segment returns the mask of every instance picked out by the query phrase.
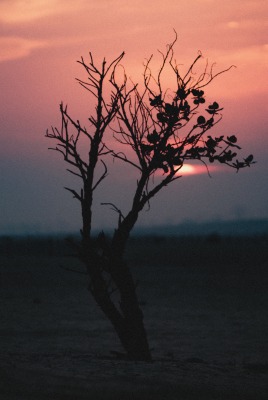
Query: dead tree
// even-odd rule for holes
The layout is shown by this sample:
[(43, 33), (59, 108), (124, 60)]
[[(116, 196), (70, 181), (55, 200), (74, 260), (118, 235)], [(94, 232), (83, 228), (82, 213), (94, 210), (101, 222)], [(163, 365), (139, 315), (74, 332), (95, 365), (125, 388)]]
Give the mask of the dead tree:
[[(151, 355), (143, 320), (143, 314), (138, 301), (134, 280), (125, 259), (124, 254), (129, 236), (142, 210), (161, 189), (181, 177), (180, 170), (187, 160), (197, 160), (207, 165), (214, 162), (219, 162), (238, 170), (254, 163), (252, 154), (241, 161), (236, 160), (237, 153), (240, 149), (235, 135), (211, 137), (208, 133), (222, 118), (222, 109), (216, 101), (205, 106), (206, 101), (204, 88), (218, 76), (230, 69), (214, 73), (214, 66), (206, 65), (203, 72), (197, 76), (195, 69), (201, 57), (200, 53), (183, 76), (174, 57), (173, 50), (177, 37), (162, 54), (159, 72), (154, 76), (151, 70), (151, 57), (144, 65), (144, 77), (142, 89), (128, 79), (124, 71), (122, 81), (119, 85), (118, 68), (124, 53), (108, 65), (104, 59), (99, 70), (96, 65), (91, 54), (88, 65), (82, 57), (80, 63), (87, 73), (88, 81), (78, 81), (96, 100), (95, 114), (89, 117), (90, 128), (82, 127), (79, 121), (72, 119), (67, 111), (67, 107), (60, 105), (62, 122), (61, 129), (52, 128), (51, 132), (47, 131), (46, 136), (59, 142), (53, 149), (62, 154), (65, 161), (73, 167), (67, 170), (82, 179), (81, 193), (66, 187), (81, 204), (82, 218), (81, 243), (77, 244), (77, 255), (86, 267), (90, 281), (89, 289), (96, 302), (113, 326), (129, 359), (151, 361)], [(92, 202), (94, 191), (105, 178), (107, 174), (107, 167), (104, 160), (109, 155), (131, 165), (138, 173), (137, 184), (129, 210), (125, 216), (116, 205), (109, 203), (118, 214), (118, 224), (110, 241), (102, 231), (96, 240), (91, 235)], [(105, 144), (105, 136), (108, 127), (112, 130), (114, 139), (129, 149), (126, 153), (116, 151)], [(167, 90), (163, 89), (163, 77), (166, 71), (175, 78), (175, 88)], [(82, 158), (78, 148), (82, 138), (88, 140), (88, 159)], [(100, 177), (95, 178), (96, 166), (101, 163), (104, 169)], [(106, 100), (104, 93), (104, 85), (110, 85), (110, 99)], [(115, 290), (118, 295), (118, 305), (113, 296)], [(71, 133), (70, 128), (75, 132)]]

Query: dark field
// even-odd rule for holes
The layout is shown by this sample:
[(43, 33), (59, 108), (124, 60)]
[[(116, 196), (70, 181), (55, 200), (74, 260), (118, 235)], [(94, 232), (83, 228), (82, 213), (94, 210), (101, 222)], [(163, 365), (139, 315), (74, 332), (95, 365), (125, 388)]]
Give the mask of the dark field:
[[(110, 325), (95, 305), (87, 289), (87, 277), (82, 266), (71, 256), (71, 250), (63, 240), (50, 238), (0, 238), (0, 396), (0, 400), (79, 399), (209, 399), (268, 399), (268, 237), (250, 237), (230, 238), (211, 235), (206, 237), (156, 238), (137, 238), (131, 240), (126, 256), (138, 282), (138, 291), (145, 318), (145, 322), (154, 359), (153, 363), (133, 363), (116, 359), (110, 351), (123, 351)], [(66, 269), (76, 269), (78, 274)]]

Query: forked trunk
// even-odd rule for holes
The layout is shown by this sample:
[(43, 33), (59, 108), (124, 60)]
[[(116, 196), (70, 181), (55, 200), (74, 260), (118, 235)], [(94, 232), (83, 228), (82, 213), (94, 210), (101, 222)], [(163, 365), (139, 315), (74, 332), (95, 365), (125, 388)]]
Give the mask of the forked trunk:
[[(119, 267), (118, 263), (114, 269), (118, 271), (113, 277), (120, 294), (120, 312), (123, 317), (122, 324), (122, 330), (119, 337), (123, 346), (127, 353), (129, 359), (135, 360), (150, 361), (151, 359), (151, 355), (148, 343), (146, 330), (145, 329), (143, 319), (143, 313), (140, 307), (136, 293), (136, 288), (131, 274), (126, 264), (122, 260)], [(114, 324), (116, 330), (118, 329)]]
[(120, 308), (120, 312), (123, 317), (123, 327), (122, 334), (120, 337), (121, 343), (127, 352), (129, 359), (136, 360), (151, 361), (151, 355), (148, 343), (146, 330), (145, 329), (143, 319), (143, 313), (139, 305), (136, 290), (136, 286), (134, 282), (133, 277), (129, 269), (127, 264), (124, 260), (124, 254), (130, 231), (131, 231), (138, 217), (138, 210), (132, 210), (124, 220), (120, 223), (118, 228), (114, 233), (112, 240), (109, 257), (109, 271), (113, 281), (120, 294), (120, 300), (119, 304)]
[[(83, 252), (80, 256), (81, 260), (86, 264), (90, 280), (89, 289), (98, 305), (112, 324), (126, 353), (128, 359), (139, 361), (151, 361), (151, 356), (146, 333), (143, 321), (143, 314), (138, 302), (135, 285), (131, 274), (126, 263), (121, 259), (111, 257), (108, 259), (90, 246), (85, 246)], [(119, 306), (117, 306), (111, 296), (114, 289), (119, 292)]]

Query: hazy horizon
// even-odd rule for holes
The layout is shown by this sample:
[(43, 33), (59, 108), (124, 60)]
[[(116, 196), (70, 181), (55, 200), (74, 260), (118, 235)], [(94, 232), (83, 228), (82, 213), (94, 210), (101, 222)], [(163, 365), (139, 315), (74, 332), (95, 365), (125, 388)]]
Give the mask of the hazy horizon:
[[(200, 221), (185, 219), (180, 222), (169, 223), (165, 222), (148, 224), (144, 223), (138, 224), (134, 228), (131, 236), (142, 235), (144, 234), (149, 235), (163, 236), (168, 235), (201, 235), (214, 234), (235, 236), (246, 235), (250, 236), (255, 235), (268, 235), (268, 218), (262, 219), (255, 219), (235, 218), (233, 219), (215, 219)], [(0, 234), (0, 238), (8, 237), (33, 236), (53, 236), (58, 237), (69, 235), (80, 236), (80, 229), (68, 229), (50, 230), (38, 225), (29, 225), (23, 224), (19, 226), (4, 226)], [(110, 226), (94, 227), (92, 231), (92, 235), (98, 235), (100, 231), (102, 231), (109, 235), (111, 234), (116, 227), (110, 224)]]

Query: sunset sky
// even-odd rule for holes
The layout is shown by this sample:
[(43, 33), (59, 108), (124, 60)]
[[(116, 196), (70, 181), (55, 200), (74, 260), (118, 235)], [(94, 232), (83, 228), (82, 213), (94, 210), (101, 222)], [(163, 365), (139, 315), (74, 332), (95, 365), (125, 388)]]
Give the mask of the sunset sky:
[[(79, 204), (63, 187), (79, 188), (79, 182), (65, 171), (66, 166), (58, 153), (47, 150), (52, 144), (45, 136), (46, 129), (52, 126), (60, 126), (59, 103), (64, 100), (74, 118), (86, 122), (88, 112), (95, 104), (74, 78), (85, 78), (84, 72), (76, 61), (82, 56), (87, 59), (89, 50), (93, 53), (95, 60), (100, 63), (104, 55), (108, 61), (115, 58), (124, 50), (126, 54), (123, 61), (127, 74), (136, 81), (142, 81), (143, 61), (154, 53), (155, 66), (160, 60), (158, 50), (165, 50), (165, 46), (174, 39), (174, 28), (179, 36), (175, 48), (176, 58), (182, 67), (190, 64), (200, 51), (211, 63), (216, 62), (217, 71), (233, 65), (237, 66), (213, 82), (207, 92), (207, 99), (218, 102), (224, 109), (222, 122), (214, 128), (214, 134), (237, 134), (242, 149), (241, 157), (254, 153), (257, 164), (238, 173), (231, 169), (215, 168), (211, 170), (212, 179), (207, 175), (206, 170), (191, 170), (152, 200), (150, 211), (142, 214), (139, 226), (166, 223), (179, 223), (186, 220), (203, 221), (220, 219), (225, 220), (240, 218), (268, 218), (268, 4), (267, 0), (165, 0), (130, 1), (114, 0), (0, 0), (0, 96), (1, 108), (0, 131), (1, 138), (0, 177), (1, 192), (0, 197), (0, 234), (72, 231), (78, 231), (81, 226)], [(107, 207), (101, 206), (99, 202), (110, 202), (127, 212), (136, 182), (136, 172), (131, 170), (126, 173), (125, 166), (116, 161), (111, 167), (108, 177), (96, 194), (94, 224), (95, 228), (112, 227), (118, 217)]]

